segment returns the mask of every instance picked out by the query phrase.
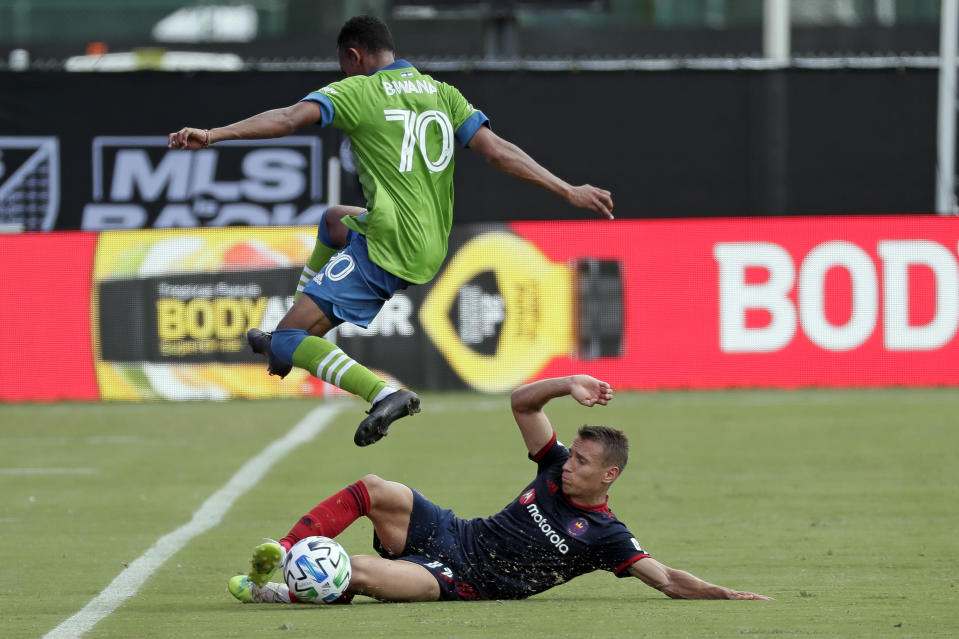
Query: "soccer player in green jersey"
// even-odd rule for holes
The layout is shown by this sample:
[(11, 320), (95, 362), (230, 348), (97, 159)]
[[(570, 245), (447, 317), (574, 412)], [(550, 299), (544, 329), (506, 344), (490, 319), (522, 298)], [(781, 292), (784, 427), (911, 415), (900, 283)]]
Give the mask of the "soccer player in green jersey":
[(354, 442), (362, 447), (380, 440), (394, 420), (419, 411), (419, 398), (411, 390), (395, 389), (323, 337), (332, 328), (346, 321), (365, 328), (395, 291), (432, 280), (444, 260), (452, 221), (454, 144), (478, 151), (488, 162), (505, 173), (555, 193), (573, 204), (612, 219), (613, 204), (610, 192), (590, 185), (573, 186), (549, 172), (521, 149), (490, 131), (488, 118), (468, 102), (456, 88), (422, 74), (406, 60), (395, 60), (392, 36), (384, 22), (373, 16), (357, 16), (344, 23), (337, 40), (337, 56), (346, 78), (319, 89), (292, 106), (270, 110), (225, 127), (206, 129), (186, 127), (169, 135), (169, 148), (196, 150), (224, 140), (278, 138), (309, 124), (332, 125), (344, 131), (350, 140), (367, 207), (331, 206), (320, 221), (316, 246), (303, 270), (293, 306), (271, 334), (253, 328), (247, 335), (254, 351), (269, 356), (269, 373), (285, 376), (294, 365), (373, 404), (355, 433)]

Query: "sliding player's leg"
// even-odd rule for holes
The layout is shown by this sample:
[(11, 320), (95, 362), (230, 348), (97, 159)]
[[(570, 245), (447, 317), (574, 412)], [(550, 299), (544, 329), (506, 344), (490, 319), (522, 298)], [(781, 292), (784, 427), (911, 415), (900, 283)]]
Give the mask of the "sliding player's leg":
[[(406, 486), (371, 475), (363, 479), (373, 494), (387, 496), (380, 507), (375, 506), (367, 516), (374, 523), (374, 548), (383, 560), (396, 561), (389, 565), (369, 560), (364, 580), (356, 581), (355, 592), (390, 601), (473, 600), (483, 597), (471, 583), (472, 579), (468, 574), (471, 560), (466, 555), (462, 536), (463, 522), (457, 518), (453, 511), (437, 506), (422, 495)], [(408, 580), (409, 584), (393, 583), (395, 575), (401, 575)], [(416, 565), (420, 571), (403, 564)]]
[[(404, 484), (387, 480), (371, 474), (366, 476), (359, 482), (366, 490), (370, 500), (366, 515), (374, 525), (374, 544), (381, 556), (355, 555), (351, 557), (352, 577), (347, 593), (364, 595), (385, 601), (404, 602), (437, 601), (443, 594), (437, 577), (422, 565), (394, 557), (406, 553), (408, 545), (418, 549), (427, 543), (435, 523), (433, 518), (442, 511), (420, 496), (418, 502), (413, 490)], [(421, 506), (414, 510), (417, 503)]]
[(413, 602), (436, 601), (440, 599), (441, 592), (437, 578), (421, 565), (400, 559), (396, 560), (368, 555), (353, 555), (351, 559), (352, 578), (346, 593), (355, 595), (359, 594), (383, 601), (400, 602)]
[(368, 475), (362, 479), (348, 486), (322, 501), (301, 517), (279, 542), (268, 539), (255, 548), (250, 563), (249, 581), (258, 586), (264, 586), (282, 562), (285, 552), (303, 538), (314, 536), (336, 537), (361, 516), (370, 518), (379, 537), (389, 551), (399, 553), (405, 546), (413, 504), (412, 490), (405, 485), (385, 480), (375, 475)]
[(284, 583), (266, 582), (261, 586), (256, 584), (245, 575), (236, 575), (228, 581), (228, 591), (237, 599), (243, 603), (297, 603), (290, 595), (289, 587)]
[(356, 555), (351, 557), (352, 578), (342, 602), (346, 603), (356, 593), (387, 601), (428, 601), (470, 598), (472, 591), (465, 593), (442, 588), (436, 568), (432, 571), (427, 567), (436, 564), (420, 556), (392, 559), (409, 550), (420, 552), (432, 541), (431, 533), (440, 519), (452, 517), (452, 512), (435, 506), (407, 486), (371, 474), (325, 499), (303, 516), (280, 542), (269, 541), (257, 547), (251, 562), (261, 573), (235, 577), (230, 580), (229, 590), (238, 599), (246, 603), (296, 603), (285, 584), (269, 583), (269, 578), (282, 560), (283, 554), (301, 539), (316, 535), (335, 537), (360, 517), (365, 515), (374, 524), (374, 544), (382, 556)]
[[(369, 555), (353, 555), (350, 559), (352, 573), (349, 586), (342, 597), (332, 603), (349, 603), (357, 593), (384, 601), (409, 602), (436, 601), (442, 596), (437, 578), (421, 565), (403, 560), (391, 560)], [(237, 575), (229, 580), (228, 589), (233, 596), (243, 603), (299, 603), (285, 583), (268, 582), (261, 586), (254, 584), (247, 576)]]
[(404, 549), (414, 500), (412, 489), (402, 484), (386, 480), (371, 474), (325, 499), (301, 517), (285, 537), (277, 543), (287, 550), (300, 540), (306, 537), (319, 535), (334, 538), (360, 517), (365, 516), (370, 519), (383, 545), (391, 552), (399, 553)]

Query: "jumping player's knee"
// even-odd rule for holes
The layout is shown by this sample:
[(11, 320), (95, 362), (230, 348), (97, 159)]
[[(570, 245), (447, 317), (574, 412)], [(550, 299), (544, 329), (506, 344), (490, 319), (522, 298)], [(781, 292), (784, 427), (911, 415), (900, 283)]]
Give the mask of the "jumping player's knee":
[(333, 224), (340, 225), (340, 217), (333, 215), (329, 215), (332, 207), (328, 207), (322, 214), (318, 226), (318, 241), (325, 246), (334, 249), (342, 247), (334, 242), (331, 232), (330, 225)]
[(347, 243), (349, 229), (342, 222), (343, 217), (351, 213), (351, 209), (347, 207), (334, 205), (327, 208), (322, 214), (318, 227), (318, 239), (321, 243), (330, 248), (343, 248)]
[(272, 335), (271, 344), (271, 349), (274, 355), (288, 364), (292, 364), (294, 351), (309, 334), (304, 330), (300, 329), (282, 328), (274, 331)]

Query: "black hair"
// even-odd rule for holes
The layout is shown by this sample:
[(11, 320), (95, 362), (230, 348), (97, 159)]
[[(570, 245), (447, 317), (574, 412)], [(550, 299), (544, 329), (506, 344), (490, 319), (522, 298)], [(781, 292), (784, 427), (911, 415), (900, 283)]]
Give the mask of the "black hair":
[(578, 436), (584, 440), (598, 441), (604, 448), (604, 466), (617, 466), (622, 473), (628, 460), (628, 439), (622, 431), (610, 427), (583, 425), (578, 432)]
[(392, 52), (395, 50), (393, 39), (388, 26), (380, 18), (369, 15), (359, 15), (351, 18), (343, 25), (338, 36), (337, 45), (338, 49), (353, 48), (363, 49), (370, 53), (374, 53), (385, 50)]

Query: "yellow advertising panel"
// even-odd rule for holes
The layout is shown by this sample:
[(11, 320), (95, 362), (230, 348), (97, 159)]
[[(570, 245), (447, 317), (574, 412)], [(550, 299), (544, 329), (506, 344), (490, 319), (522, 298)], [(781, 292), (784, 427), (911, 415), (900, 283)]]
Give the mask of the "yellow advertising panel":
[(315, 243), (315, 228), (241, 228), (107, 232), (100, 234), (95, 258), (91, 309), (97, 377), (103, 399), (215, 399), (315, 395), (323, 390), (305, 371), (296, 370), (283, 381), (265, 374), (265, 359), (251, 353), (244, 336), (251, 327), (272, 330), (290, 306), (300, 272)]

